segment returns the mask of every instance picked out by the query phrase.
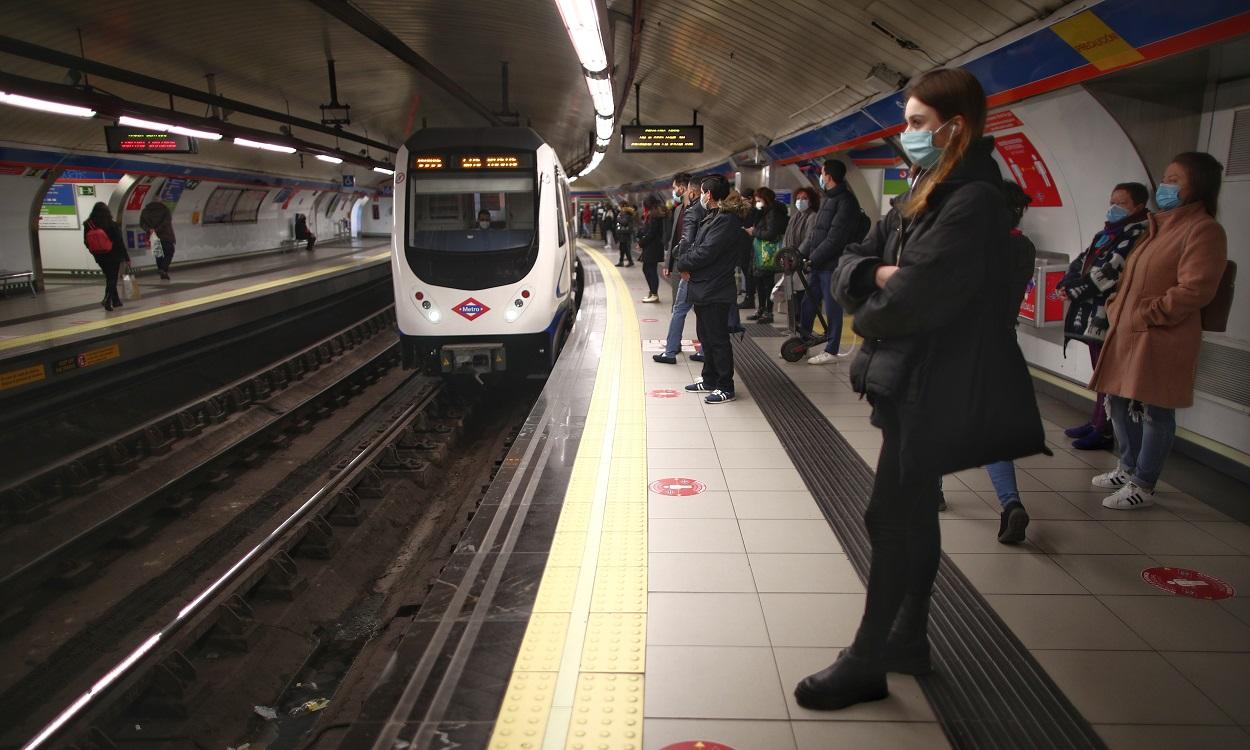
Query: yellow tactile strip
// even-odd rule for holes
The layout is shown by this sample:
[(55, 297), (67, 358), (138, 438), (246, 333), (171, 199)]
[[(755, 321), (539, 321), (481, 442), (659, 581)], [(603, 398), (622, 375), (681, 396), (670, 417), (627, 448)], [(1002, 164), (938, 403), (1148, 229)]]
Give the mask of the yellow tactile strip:
[(642, 737), (642, 697), (646, 642), (647, 558), (646, 416), (643, 392), (641, 351), (633, 344), (639, 337), (638, 322), (623, 278), (593, 250), (587, 253), (603, 273), (608, 299), (606, 328), (590, 407), (536, 602), (489, 747), (493, 750), (567, 747), (582, 750), (641, 750)]

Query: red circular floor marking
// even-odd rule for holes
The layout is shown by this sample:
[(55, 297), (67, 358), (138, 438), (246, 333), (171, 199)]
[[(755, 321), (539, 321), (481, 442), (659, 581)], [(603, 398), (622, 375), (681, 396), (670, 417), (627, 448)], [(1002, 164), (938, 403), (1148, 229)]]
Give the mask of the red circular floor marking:
[(640, 322), (647, 323), (652, 323), (659, 322), (658, 319), (652, 318), (643, 318)]
[(1141, 575), (1143, 580), (1150, 585), (1178, 596), (1208, 600), (1220, 600), (1235, 596), (1235, 589), (1223, 580), (1189, 569), (1169, 567), (1151, 567), (1143, 570)]
[(671, 389), (654, 389), (647, 392), (647, 395), (653, 398), (675, 398), (680, 395), (678, 391)]
[(669, 496), (690, 496), (702, 493), (706, 490), (706, 485), (698, 480), (680, 477), (665, 477), (652, 482), (649, 486), (652, 491), (658, 494)]
[(665, 746), (662, 750), (735, 750), (731, 747), (717, 742), (701, 740), (696, 740), (692, 741), (685, 741)]

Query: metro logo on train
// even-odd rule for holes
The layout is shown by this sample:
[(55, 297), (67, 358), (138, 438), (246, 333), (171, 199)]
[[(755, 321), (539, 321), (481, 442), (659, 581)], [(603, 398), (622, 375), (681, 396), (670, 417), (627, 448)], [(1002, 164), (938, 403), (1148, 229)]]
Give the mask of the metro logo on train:
[(489, 307), (473, 298), (469, 298), (452, 308), (454, 312), (471, 321), (483, 315), (491, 309)]

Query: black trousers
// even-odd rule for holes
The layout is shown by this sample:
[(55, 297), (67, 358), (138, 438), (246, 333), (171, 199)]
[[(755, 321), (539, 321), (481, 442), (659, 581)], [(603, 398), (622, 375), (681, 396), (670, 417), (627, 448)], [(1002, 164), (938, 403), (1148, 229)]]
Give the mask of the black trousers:
[(650, 295), (657, 295), (659, 287), (659, 272), (658, 263), (642, 261), (642, 267), (643, 275), (647, 282)]
[(121, 262), (117, 260), (110, 260), (98, 261), (105, 277), (105, 291), (103, 301), (113, 304), (121, 303), (121, 299), (118, 292), (118, 283), (120, 272)]
[(163, 256), (156, 259), (157, 268), (162, 272), (167, 272), (170, 266), (175, 250), (175, 242), (162, 242), (162, 250)]
[(755, 287), (758, 298), (757, 311), (761, 313), (771, 313), (773, 309), (772, 290), (776, 282), (775, 274), (770, 273), (768, 274), (757, 274), (754, 278)]
[(886, 639), (905, 596), (930, 597), (937, 571), (941, 552), (938, 506), (940, 495), (940, 476), (910, 477), (908, 483), (900, 479), (900, 421), (897, 407), (890, 401), (878, 398), (874, 404), (876, 422), (881, 425), (884, 440), (878, 462), (874, 484), (865, 520), (871, 543), (871, 559), (865, 611), (852, 648), (854, 654), (869, 659), (879, 659)]
[(696, 334), (701, 343), (704, 360), (702, 375), (703, 382), (708, 389), (734, 392), (734, 371), (733, 354), (728, 331), (729, 310), (732, 303), (720, 303), (700, 304), (696, 303), (693, 307), (696, 317)]
[(618, 243), (619, 258), (618, 262), (624, 264), (633, 264), (632, 249), (632, 237), (630, 233), (617, 231), (615, 237)]

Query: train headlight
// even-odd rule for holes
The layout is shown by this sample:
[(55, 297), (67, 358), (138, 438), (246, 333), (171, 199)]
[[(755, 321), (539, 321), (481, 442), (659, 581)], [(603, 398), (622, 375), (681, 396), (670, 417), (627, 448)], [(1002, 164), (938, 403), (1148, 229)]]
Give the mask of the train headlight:
[(428, 322), (435, 324), (439, 323), (441, 319), (441, 312), (436, 302), (428, 297), (423, 291), (415, 290), (409, 290), (413, 292), (411, 296), (414, 305), (419, 312), (425, 317)]
[(504, 319), (506, 323), (512, 323), (519, 319), (524, 313), (533, 297), (530, 289), (523, 288), (514, 292), (513, 303), (504, 310)]

